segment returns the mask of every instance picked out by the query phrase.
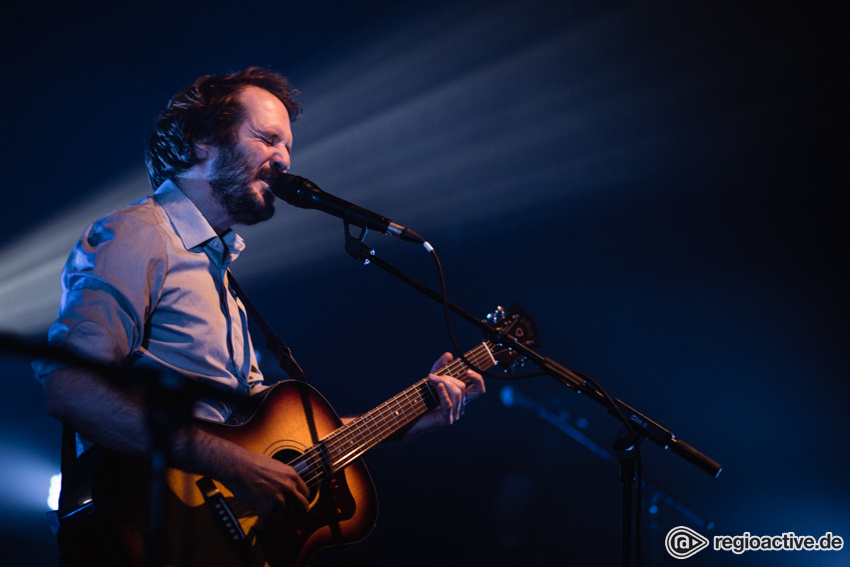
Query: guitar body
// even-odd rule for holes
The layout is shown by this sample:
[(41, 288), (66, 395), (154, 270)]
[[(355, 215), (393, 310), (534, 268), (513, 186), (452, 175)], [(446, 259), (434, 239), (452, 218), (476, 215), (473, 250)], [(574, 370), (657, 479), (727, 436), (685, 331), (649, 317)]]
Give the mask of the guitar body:
[[(272, 522), (261, 532), (255, 529), (256, 517), (235, 500), (225, 486), (213, 480), (173, 469), (167, 469), (165, 497), (163, 550), (166, 566), (254, 566), (287, 567), (304, 565), (312, 554), (320, 548), (356, 542), (370, 534), (377, 517), (377, 504), (374, 486), (362, 460), (358, 459), (347, 467), (332, 474), (313, 487), (308, 510), (289, 509), (282, 519)], [(67, 518), (63, 520), (59, 539), (61, 554), (70, 562), (77, 556), (90, 554), (92, 549), (77, 549), (77, 543), (87, 546), (102, 540), (109, 549), (115, 565), (141, 566), (151, 548), (145, 545), (150, 513), (147, 468), (144, 462), (114, 452), (107, 452), (99, 458), (91, 489), (93, 509), (72, 515), (85, 519), (86, 527), (79, 529)], [(245, 448), (288, 463), (342, 425), (341, 420), (323, 397), (313, 388), (301, 382), (284, 381), (271, 388), (257, 412), (247, 423), (237, 426), (200, 422), (200, 427)], [(93, 565), (91, 555), (84, 565)]]

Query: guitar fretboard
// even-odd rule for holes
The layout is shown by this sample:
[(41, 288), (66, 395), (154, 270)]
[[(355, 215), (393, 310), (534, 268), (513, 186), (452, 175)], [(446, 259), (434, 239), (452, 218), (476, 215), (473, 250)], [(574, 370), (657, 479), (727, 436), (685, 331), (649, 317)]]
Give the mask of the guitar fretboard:
[[(309, 486), (315, 486), (324, 479), (345, 467), (376, 445), (393, 435), (430, 410), (440, 405), (437, 395), (428, 379), (424, 378), (374, 409), (337, 429), (290, 463)], [(492, 343), (488, 340), (466, 353), (465, 357), (478, 369), (487, 370), (496, 364)], [(438, 375), (449, 375), (466, 383), (466, 365), (458, 358), (434, 372)]]

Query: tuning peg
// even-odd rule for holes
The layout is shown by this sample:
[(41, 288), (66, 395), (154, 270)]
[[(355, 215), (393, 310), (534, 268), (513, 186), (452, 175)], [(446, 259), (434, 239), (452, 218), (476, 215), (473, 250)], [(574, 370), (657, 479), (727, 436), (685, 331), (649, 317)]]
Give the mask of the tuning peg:
[(518, 356), (512, 363), (508, 369), (505, 370), (509, 373), (513, 373), (520, 368), (525, 365), (528, 360), (526, 356)]
[(503, 321), (505, 317), (505, 311), (503, 307), (497, 306), (493, 313), (491, 313), (486, 316), (486, 320), (489, 324), (493, 325), (497, 325)]

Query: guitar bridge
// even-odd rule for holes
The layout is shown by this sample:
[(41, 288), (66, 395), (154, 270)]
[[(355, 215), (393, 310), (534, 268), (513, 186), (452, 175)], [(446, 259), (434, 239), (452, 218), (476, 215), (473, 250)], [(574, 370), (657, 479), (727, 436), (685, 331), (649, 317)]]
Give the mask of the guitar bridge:
[(212, 514), (215, 525), (237, 554), (244, 566), (248, 567), (257, 563), (257, 559), (251, 549), (251, 545), (234, 512), (226, 501), (225, 497), (219, 490), (211, 478), (207, 477), (202, 477), (195, 482)]

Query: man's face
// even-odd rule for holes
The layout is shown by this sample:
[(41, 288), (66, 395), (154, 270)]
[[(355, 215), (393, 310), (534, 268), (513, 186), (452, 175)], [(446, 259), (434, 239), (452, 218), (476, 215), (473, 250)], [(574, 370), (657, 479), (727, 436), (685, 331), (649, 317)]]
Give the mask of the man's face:
[(234, 141), (221, 145), (210, 167), (209, 182), (215, 197), (235, 223), (251, 225), (268, 219), (274, 214), (274, 196), (269, 187), (279, 172), (289, 169), (292, 138), (288, 112), (285, 107), (274, 95), (260, 88), (248, 86), (239, 96), (246, 118), (237, 128)]

